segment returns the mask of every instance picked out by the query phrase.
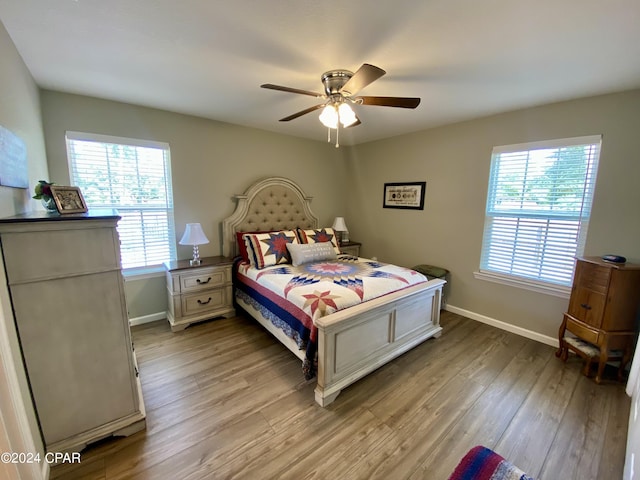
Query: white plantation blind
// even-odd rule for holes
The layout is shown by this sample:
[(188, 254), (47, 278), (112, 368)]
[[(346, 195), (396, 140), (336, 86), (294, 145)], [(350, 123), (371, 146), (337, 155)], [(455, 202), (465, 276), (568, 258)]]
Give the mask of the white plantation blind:
[(175, 231), (173, 216), (173, 201), (171, 185), (169, 144), (164, 143), (67, 131), (66, 137), (71, 183), (81, 188), (84, 197), (89, 208), (116, 208), (121, 217), (117, 227), (121, 244), (121, 260), (123, 269), (153, 266), (176, 258)]
[(583, 253), (595, 185), (601, 142), (600, 135), (498, 147), (493, 148), (480, 267), (481, 272), (517, 277), (543, 283), (570, 286), (574, 267), (574, 257)]

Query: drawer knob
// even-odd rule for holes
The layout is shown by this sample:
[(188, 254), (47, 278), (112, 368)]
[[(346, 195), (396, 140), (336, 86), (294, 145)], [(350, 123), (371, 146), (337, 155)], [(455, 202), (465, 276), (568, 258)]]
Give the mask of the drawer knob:
[(591, 310), (592, 307), (590, 305), (586, 304), (583, 303), (582, 305), (581, 303), (581, 307), (587, 310)]
[(208, 300), (203, 302), (203, 301), (199, 299), (198, 298), (197, 303), (201, 305), (205, 305), (209, 304), (212, 299), (213, 298), (209, 297)]
[(200, 279), (196, 279), (196, 283), (200, 285), (203, 285), (209, 283), (211, 281), (211, 277), (207, 277), (209, 278), (205, 281), (201, 281)]

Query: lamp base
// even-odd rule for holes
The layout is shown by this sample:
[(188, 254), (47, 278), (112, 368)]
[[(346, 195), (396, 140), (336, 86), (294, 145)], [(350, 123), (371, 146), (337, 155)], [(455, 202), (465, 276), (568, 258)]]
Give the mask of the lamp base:
[(201, 261), (199, 253), (199, 249), (198, 245), (194, 245), (193, 248), (193, 257), (190, 261), (190, 265), (193, 266), (197, 266), (201, 264)]

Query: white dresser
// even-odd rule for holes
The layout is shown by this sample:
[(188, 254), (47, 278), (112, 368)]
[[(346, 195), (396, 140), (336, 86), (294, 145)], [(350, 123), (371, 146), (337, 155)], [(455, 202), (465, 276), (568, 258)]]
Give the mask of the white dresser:
[(111, 435), (128, 435), (145, 428), (145, 413), (127, 315), (120, 261), (119, 240), (116, 225), (119, 218), (113, 211), (63, 216), (41, 212), (0, 219), (0, 239), (15, 320), (34, 404), (46, 449), (53, 452), (78, 451), (89, 443)]

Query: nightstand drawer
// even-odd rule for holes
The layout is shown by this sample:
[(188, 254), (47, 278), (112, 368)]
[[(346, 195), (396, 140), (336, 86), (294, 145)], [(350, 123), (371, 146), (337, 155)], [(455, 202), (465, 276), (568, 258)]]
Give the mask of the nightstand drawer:
[(346, 254), (358, 257), (360, 256), (360, 251), (361, 243), (357, 242), (347, 242), (349, 243), (344, 243), (339, 246), (340, 250), (342, 254)]
[(568, 316), (567, 315), (567, 320), (566, 329), (573, 333), (580, 338), (590, 343), (598, 345), (599, 331), (592, 329)]
[(215, 269), (199, 270), (196, 275), (180, 275), (180, 288), (182, 293), (194, 292), (221, 286), (230, 281), (227, 277), (230, 269), (224, 269), (219, 268)]
[(226, 296), (226, 288), (221, 288), (197, 294), (184, 295), (182, 298), (182, 315), (185, 316), (194, 315), (217, 310), (227, 305), (228, 303)]

